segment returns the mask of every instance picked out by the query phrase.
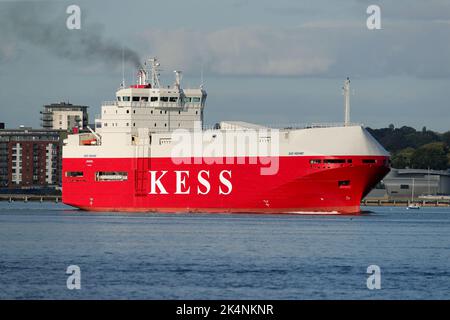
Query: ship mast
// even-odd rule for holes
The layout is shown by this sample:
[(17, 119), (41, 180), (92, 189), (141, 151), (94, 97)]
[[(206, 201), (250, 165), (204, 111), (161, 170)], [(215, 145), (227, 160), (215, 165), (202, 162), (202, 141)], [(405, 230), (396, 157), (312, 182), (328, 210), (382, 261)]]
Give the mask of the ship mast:
[(159, 82), (160, 71), (159, 66), (161, 65), (157, 62), (157, 58), (155, 57), (150, 59), (149, 59), (151, 71), (151, 84), (152, 88), (160, 88), (160, 80)]
[(346, 80), (344, 83), (343, 91), (344, 97), (344, 109), (345, 117), (344, 124), (345, 126), (349, 126), (350, 124), (350, 80), (348, 76)]

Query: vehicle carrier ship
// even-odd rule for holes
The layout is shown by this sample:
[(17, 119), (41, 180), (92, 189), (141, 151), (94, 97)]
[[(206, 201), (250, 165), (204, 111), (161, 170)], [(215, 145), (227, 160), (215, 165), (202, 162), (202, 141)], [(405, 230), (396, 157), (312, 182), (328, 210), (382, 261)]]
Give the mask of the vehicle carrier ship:
[(223, 121), (208, 129), (202, 124), (207, 95), (203, 85), (193, 90), (181, 87), (181, 72), (175, 70), (175, 83), (171, 86), (161, 86), (159, 63), (153, 57), (139, 70), (136, 84), (126, 87), (123, 82), (117, 91), (115, 101), (104, 102), (101, 108), (101, 116), (95, 122), (95, 130), (88, 127), (89, 132), (74, 131), (63, 143), (63, 202), (68, 205), (90, 211), (210, 213), (280, 213), (359, 214), (361, 200), (389, 171), (389, 154), (369, 133), (363, 126), (349, 123), (349, 80), (345, 81), (346, 121), (340, 125), (312, 125), (304, 127), (273, 128), (239, 121)]

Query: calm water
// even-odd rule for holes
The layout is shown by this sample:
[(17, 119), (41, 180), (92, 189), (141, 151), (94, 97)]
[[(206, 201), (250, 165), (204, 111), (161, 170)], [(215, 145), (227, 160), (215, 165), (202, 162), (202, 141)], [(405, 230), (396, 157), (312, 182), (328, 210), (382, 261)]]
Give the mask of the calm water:
[[(450, 299), (450, 208), (425, 208), (412, 212), (402, 208), (368, 208), (372, 213), (354, 218), (341, 216), (217, 215), (87, 214), (56, 203), (12, 203), (0, 202), (0, 298), (79, 299), (351, 299)], [(65, 269), (70, 265), (78, 265), (81, 269), (81, 290), (67, 290)], [(368, 290), (366, 285), (368, 265), (377, 264), (381, 269), (381, 290)]]

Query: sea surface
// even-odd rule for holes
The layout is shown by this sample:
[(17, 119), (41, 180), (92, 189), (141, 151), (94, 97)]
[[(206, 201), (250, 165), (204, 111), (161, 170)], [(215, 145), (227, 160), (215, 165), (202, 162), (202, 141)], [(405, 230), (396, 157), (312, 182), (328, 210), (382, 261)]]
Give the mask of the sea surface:
[[(358, 216), (262, 215), (222, 214), (217, 215), (183, 214), (137, 214), (85, 213), (60, 204), (50, 203), (0, 202), (0, 299), (450, 299), (450, 208), (423, 208), (414, 211), (404, 208), (382, 207), (363, 207), (371, 212)], [(81, 289), (68, 290), (66, 269), (72, 265), (79, 266)], [(367, 269), (371, 264), (380, 268), (380, 289), (369, 290), (367, 286)]]

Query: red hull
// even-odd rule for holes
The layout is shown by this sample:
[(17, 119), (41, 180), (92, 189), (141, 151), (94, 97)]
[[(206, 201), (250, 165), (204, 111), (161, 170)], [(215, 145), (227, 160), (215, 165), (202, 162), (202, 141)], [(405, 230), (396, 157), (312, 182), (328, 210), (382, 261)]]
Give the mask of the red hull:
[[(133, 158), (110, 159), (64, 158), (63, 163), (63, 203), (89, 211), (159, 212), (252, 213), (330, 213), (353, 214), (360, 212), (360, 201), (389, 171), (388, 158), (383, 156), (366, 156), (324, 157), (279, 157), (279, 172), (275, 175), (260, 175), (261, 165), (249, 164), (248, 159), (245, 164), (187, 164), (175, 165), (170, 158), (137, 159)], [(119, 171), (128, 173), (128, 179), (124, 181), (96, 181), (96, 174), (100, 171)], [(149, 171), (156, 171), (154, 179), (159, 177), (164, 170), (168, 172), (159, 180), (166, 194), (160, 194), (162, 190), (155, 185), (154, 194), (150, 194), (151, 177)], [(311, 159), (345, 159), (345, 163), (310, 164)], [(174, 171), (188, 171), (189, 178), (185, 172), (182, 179), (186, 182), (181, 185)], [(81, 177), (67, 177), (65, 173), (69, 172), (84, 172)], [(209, 177), (203, 172), (202, 176), (205, 180), (198, 180), (198, 172), (207, 169)], [(190, 194), (176, 194), (177, 184), (180, 190)], [(227, 170), (220, 180), (220, 173)], [(206, 188), (205, 179), (211, 188)], [(368, 159), (373, 163), (362, 162)]]

